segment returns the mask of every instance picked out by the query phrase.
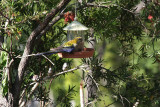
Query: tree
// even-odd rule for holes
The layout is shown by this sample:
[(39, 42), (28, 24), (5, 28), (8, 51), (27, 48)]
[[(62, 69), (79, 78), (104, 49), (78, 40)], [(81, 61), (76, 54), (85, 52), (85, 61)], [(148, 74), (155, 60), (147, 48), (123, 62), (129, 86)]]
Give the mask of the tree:
[[(13, 83), (11, 83), (11, 79), (10, 72), (11, 74), (10, 67), (11, 65), (14, 60), (12, 53), (12, 36), (11, 31), (7, 31), (8, 35), (10, 35), (11, 41), (10, 53), (9, 51), (8, 53), (12, 59), (12, 62), (11, 62), (6, 65), (8, 70), (8, 84), (13, 84), (11, 85), (13, 86), (9, 85), (8, 90), (9, 90), (8, 94), (10, 94), (8, 100), (10, 100), (12, 101), (8, 103), (10, 103), (9, 106), (15, 106), (15, 107), (19, 105), (18, 103), (20, 98), (21, 87), (24, 75), (29, 59), (28, 57), (22, 57), (19, 64), (18, 69), (18, 71), (16, 75), (15, 82)], [(45, 29), (54, 16), (67, 5), (70, 1), (71, 0), (63, 0), (57, 5), (58, 6), (49, 13), (47, 15), (42, 23), (38, 23), (40, 24), (35, 28), (34, 29), (27, 40), (25, 48), (23, 54), (23, 56), (26, 56), (32, 53), (33, 49), (34, 49), (36, 37), (43, 31), (43, 34), (47, 32), (46, 31)], [(6, 7), (6, 12), (7, 10), (12, 11), (14, 11), (14, 7), (18, 6), (16, 2), (12, 1), (2, 1), (2, 5), (4, 5), (4, 2), (7, 2), (7, 4), (8, 5), (3, 6), (5, 9), (5, 6), (10, 5), (11, 5), (11, 9), (7, 9)], [(6, 16), (3, 18), (7, 18), (7, 22), (5, 23), (13, 23), (13, 21), (1, 12), (1, 15)], [(14, 15), (14, 14), (18, 15), (19, 13), (14, 13), (13, 12), (11, 16), (10, 14), (12, 13), (8, 13), (13, 19)], [(33, 7), (36, 9), (38, 5), (40, 5), (41, 4), (37, 4)], [(58, 20), (57, 18), (51, 23), (55, 23)], [(34, 3), (34, 0), (32, 3), (28, 2), (28, 4)], [(25, 2), (21, 1), (20, 4)], [(38, 19), (34, 20), (36, 21), (40, 20)], [(25, 7), (21, 7), (24, 8), (25, 11)], [(21, 13), (24, 14), (25, 16), (25, 13)], [(13, 29), (10, 29), (10, 30), (14, 30)], [(20, 10), (23, 11), (23, 10), (24, 9)], [(14, 29), (15, 30), (17, 30), (18, 29)], [(20, 6), (19, 8), (21, 8)], [(36, 17), (38, 17), (37, 15)], [(59, 15), (58, 19), (59, 17), (60, 17)], [(9, 62), (8, 60), (7, 62)]]
[[(52, 81), (61, 75), (78, 69), (82, 69), (85, 77), (90, 78), (95, 88), (96, 96), (91, 94), (86, 103), (88, 106), (92, 103), (96, 106), (109, 106), (113, 104), (119, 104), (118, 106), (159, 106), (159, 81), (158, 77), (159, 63), (159, 16), (160, 5), (158, 0), (152, 1), (146, 1), (134, 0), (136, 1), (121, 0), (107, 1), (101, 2), (93, 0), (87, 2), (79, 0), (80, 3), (77, 7), (78, 12), (77, 13), (79, 20), (88, 27), (94, 29), (94, 36), (97, 43), (95, 46), (95, 55), (91, 58), (81, 60), (82, 65), (76, 67), (71, 69), (71, 65), (65, 72), (61, 69), (64, 63), (72, 64), (72, 60), (58, 58), (56, 55), (34, 57), (32, 53), (47, 52), (52, 47), (57, 47), (62, 43), (65, 36), (63, 18), (64, 12), (74, 10), (71, 0), (61, 0), (63, 1), (53, 0), (44, 1), (40, 0), (30, 1), (19, 0), (21, 1), (2, 0), (1, 3), (0, 19), (1, 27), (0, 37), (4, 36), (4, 43), (0, 46), (1, 53), (0, 58), (1, 82), (2, 80), (1, 88), (4, 99), (6, 99), (7, 105), (13, 107), (23, 106), (34, 97), (45, 105), (49, 99), (48, 95)], [(72, 99), (77, 90), (75, 90), (76, 86), (69, 86), (67, 92), (61, 89), (57, 92), (61, 95), (57, 96), (56, 104), (62, 106), (71, 106), (70, 100)], [(103, 98), (109, 98), (114, 102), (110, 104)], [(46, 80), (51, 80), (48, 88), (45, 84)], [(55, 71), (48, 75), (48, 69)], [(87, 81), (83, 78), (86, 84), (89, 85)], [(99, 49), (100, 46), (106, 49)], [(107, 47), (102, 45), (107, 44)], [(88, 89), (88, 92), (93, 90)]]

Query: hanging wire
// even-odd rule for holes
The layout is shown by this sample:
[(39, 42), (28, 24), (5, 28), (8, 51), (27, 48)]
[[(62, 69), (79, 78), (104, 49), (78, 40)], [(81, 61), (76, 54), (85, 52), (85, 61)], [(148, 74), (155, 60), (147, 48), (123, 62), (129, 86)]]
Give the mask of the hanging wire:
[(75, 16), (74, 20), (76, 21), (77, 19), (77, 15), (76, 17), (77, 11), (77, 4), (76, 0), (75, 1)]

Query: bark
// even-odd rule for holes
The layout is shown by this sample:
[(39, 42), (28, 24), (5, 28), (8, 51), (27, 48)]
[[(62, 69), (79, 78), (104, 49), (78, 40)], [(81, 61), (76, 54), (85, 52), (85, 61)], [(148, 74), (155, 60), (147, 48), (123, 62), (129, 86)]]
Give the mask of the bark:
[[(91, 104), (86, 105), (89, 107), (92, 107), (93, 106), (92, 103), (89, 102), (92, 102), (95, 97), (96, 99), (97, 95), (97, 89), (96, 85), (91, 77), (92, 76), (92, 72), (94, 72), (90, 69), (92, 68), (88, 68), (89, 74), (91, 74), (86, 77), (87, 89), (88, 93), (87, 91), (88, 97), (88, 103), (89, 103)], [(91, 35), (89, 39), (90, 43), (89, 46), (90, 48), (94, 48), (96, 44), (96, 42), (94, 38), (94, 31), (92, 28), (90, 32), (91, 32)]]
[(12, 107), (13, 105), (13, 91), (12, 82), (11, 73), (12, 69), (11, 71), (12, 65), (14, 61), (13, 58), (9, 63), (9, 56), (8, 54), (7, 62), (6, 71), (4, 72), (7, 72), (8, 80), (8, 94), (7, 103), (8, 101), (7, 105), (8, 107)]
[[(4, 41), (4, 36), (0, 35), (0, 47), (1, 47)], [(0, 52), (1, 54), (1, 49)]]
[[(0, 107), (6, 107), (7, 103), (6, 98), (4, 98), (0, 93)], [(1, 92), (1, 88), (0, 90)]]
[[(23, 56), (26, 56), (32, 53), (33, 49), (34, 49), (36, 37), (43, 31), (56, 14), (64, 8), (71, 0), (62, 0), (57, 6), (57, 7), (50, 12), (46, 17), (42, 23), (38, 25), (36, 29), (31, 33), (27, 41), (24, 51)], [(14, 107), (18, 107), (19, 105), (19, 99), (21, 90), (22, 80), (23, 82), (24, 73), (27, 67), (27, 65), (29, 61), (29, 57), (23, 57), (20, 62), (18, 68), (18, 73), (14, 86), (14, 91), (13, 96), (14, 94), (13, 105)]]

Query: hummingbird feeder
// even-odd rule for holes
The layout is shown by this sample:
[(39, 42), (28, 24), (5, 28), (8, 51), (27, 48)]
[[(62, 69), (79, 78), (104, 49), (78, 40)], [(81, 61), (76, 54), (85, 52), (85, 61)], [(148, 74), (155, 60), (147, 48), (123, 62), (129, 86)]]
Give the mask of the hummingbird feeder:
[[(88, 31), (88, 28), (79, 22), (75, 20), (73, 21), (67, 26), (62, 30), (68, 31), (67, 32), (67, 41), (72, 40), (77, 37), (80, 37), (84, 40), (82, 41), (86, 40), (84, 38), (84, 34), (85, 36), (87, 29)], [(62, 58), (83, 58), (92, 57), (94, 52), (94, 49), (90, 48), (85, 48), (81, 51), (74, 52), (68, 53), (58, 53), (58, 56)]]

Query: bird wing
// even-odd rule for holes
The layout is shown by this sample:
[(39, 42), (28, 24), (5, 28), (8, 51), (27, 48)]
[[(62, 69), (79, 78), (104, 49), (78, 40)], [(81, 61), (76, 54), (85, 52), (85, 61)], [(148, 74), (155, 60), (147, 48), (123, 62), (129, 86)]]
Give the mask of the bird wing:
[(31, 54), (30, 56), (37, 56), (46, 55), (50, 55), (58, 53), (69, 53), (73, 51), (74, 49), (74, 47), (64, 47), (60, 48), (55, 48), (51, 49), (51, 51), (39, 53), (35, 54)]
[(51, 51), (40, 53), (41, 55), (45, 55), (43, 54), (47, 55), (59, 53), (66, 53), (64, 52), (68, 53), (72, 52), (74, 49), (74, 47), (64, 47), (60, 48), (55, 48), (51, 49)]

